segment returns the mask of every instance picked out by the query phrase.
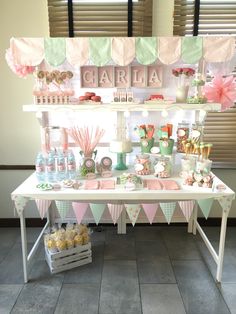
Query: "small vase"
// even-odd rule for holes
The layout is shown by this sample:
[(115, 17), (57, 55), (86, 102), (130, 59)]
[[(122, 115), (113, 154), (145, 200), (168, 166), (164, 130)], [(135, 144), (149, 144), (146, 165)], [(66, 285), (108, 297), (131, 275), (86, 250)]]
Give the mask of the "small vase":
[(183, 86), (179, 86), (176, 91), (176, 103), (186, 103), (187, 98), (188, 94), (189, 86), (185, 85), (187, 86), (184, 85)]
[(142, 141), (140, 142), (141, 146), (141, 152), (144, 153), (150, 153), (152, 146), (153, 148), (154, 142), (154, 138), (147, 139), (145, 138), (140, 140)]
[(166, 140), (160, 140), (159, 144), (160, 150), (161, 155), (171, 155), (173, 151), (174, 144), (174, 140), (173, 139), (170, 139)]

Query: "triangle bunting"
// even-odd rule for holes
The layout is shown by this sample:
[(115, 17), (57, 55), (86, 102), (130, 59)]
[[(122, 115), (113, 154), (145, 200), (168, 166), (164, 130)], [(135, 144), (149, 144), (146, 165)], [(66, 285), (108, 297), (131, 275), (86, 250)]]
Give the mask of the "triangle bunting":
[(55, 201), (56, 205), (57, 208), (60, 215), (61, 219), (65, 219), (66, 216), (68, 212), (71, 207), (71, 201)]
[(231, 206), (234, 196), (230, 195), (228, 196), (223, 196), (217, 199), (220, 205), (224, 211), (229, 212), (231, 207)]
[(158, 203), (154, 203), (150, 204), (146, 203), (148, 204), (141, 204), (144, 211), (150, 223), (151, 224), (152, 224), (158, 208)]
[(91, 203), (90, 204), (89, 203), (90, 207), (90, 208), (92, 212), (94, 219), (97, 225), (98, 225), (99, 222), (105, 209), (106, 205), (107, 204), (103, 204), (97, 203), (99, 204)]
[(112, 220), (115, 225), (122, 212), (123, 208), (123, 204), (108, 204), (110, 203), (107, 204)]
[(195, 201), (191, 200), (187, 201), (179, 201), (178, 203), (182, 212), (185, 217), (187, 222), (189, 222), (190, 216), (191, 218), (192, 213), (195, 203)]
[(199, 206), (200, 207), (203, 214), (206, 219), (208, 218), (212, 205), (212, 204), (214, 200), (213, 198), (211, 198), (207, 199), (199, 200), (197, 201)]
[(80, 224), (86, 212), (88, 207), (88, 203), (72, 202), (73, 211), (74, 211), (76, 218), (78, 224)]
[(141, 209), (141, 205), (139, 204), (125, 204), (125, 207), (132, 224), (134, 226), (136, 222), (139, 215)]
[(160, 206), (163, 213), (168, 223), (169, 224), (170, 224), (172, 217), (176, 207), (176, 202), (170, 202), (166, 203), (160, 203)]
[(48, 209), (51, 204), (51, 200), (37, 199), (35, 199), (35, 202), (39, 212), (41, 219), (43, 219), (48, 210)]

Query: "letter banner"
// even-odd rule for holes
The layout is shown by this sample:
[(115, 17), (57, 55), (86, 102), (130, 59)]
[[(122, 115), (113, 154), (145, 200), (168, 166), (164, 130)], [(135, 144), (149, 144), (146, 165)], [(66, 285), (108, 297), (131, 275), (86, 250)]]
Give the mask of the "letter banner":
[(198, 204), (201, 209), (202, 212), (206, 219), (208, 218), (212, 205), (212, 204), (214, 200), (213, 198), (208, 198), (210, 199), (197, 200)]
[(141, 209), (141, 205), (139, 204), (125, 204), (125, 207), (132, 224), (134, 226), (136, 222), (139, 215)]
[(115, 225), (122, 212), (123, 208), (123, 204), (108, 204), (110, 203), (107, 204), (112, 220)]
[(71, 201), (66, 201), (68, 200), (63, 201), (59, 201), (55, 200), (55, 203), (58, 210), (59, 214), (61, 218), (61, 219), (65, 219), (66, 216), (71, 207)]
[(72, 202), (72, 206), (76, 217), (77, 223), (80, 224), (86, 212), (88, 207), (88, 203)]
[(15, 209), (16, 209), (19, 216), (21, 215), (29, 199), (30, 198), (18, 195), (13, 195), (12, 198), (13, 202), (14, 200)]
[(51, 204), (51, 200), (37, 199), (35, 199), (35, 202), (39, 212), (41, 219), (43, 219), (48, 210), (48, 209)]
[(224, 211), (229, 212), (232, 204), (233, 198), (234, 200), (234, 195), (231, 195), (227, 196), (223, 196), (217, 199), (219, 203)]
[(106, 205), (107, 204), (103, 204), (97, 203), (99, 204), (89, 203), (90, 207), (91, 210), (94, 217), (94, 219), (97, 225), (98, 225), (99, 222), (105, 209)]
[(151, 203), (147, 204), (149, 203), (145, 204), (141, 204), (144, 211), (150, 223), (151, 224), (152, 224), (158, 208), (158, 203), (154, 203), (150, 204)]
[(195, 203), (195, 201), (191, 200), (187, 201), (180, 201), (178, 202), (181, 210), (182, 210), (183, 214), (185, 217), (187, 222), (189, 222), (190, 216), (191, 218), (192, 213)]
[(172, 217), (176, 207), (176, 202), (169, 202), (167, 203), (159, 203), (163, 213), (168, 223), (169, 224), (170, 224)]

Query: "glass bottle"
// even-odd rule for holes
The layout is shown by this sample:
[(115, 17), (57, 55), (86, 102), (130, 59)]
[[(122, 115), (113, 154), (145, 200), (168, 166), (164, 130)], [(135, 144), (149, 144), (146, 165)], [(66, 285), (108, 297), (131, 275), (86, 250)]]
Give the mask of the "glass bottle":
[(184, 121), (180, 122), (182, 123), (178, 123), (177, 132), (177, 152), (184, 152), (184, 150), (182, 142), (183, 141), (189, 138), (190, 128), (190, 124), (188, 122)]

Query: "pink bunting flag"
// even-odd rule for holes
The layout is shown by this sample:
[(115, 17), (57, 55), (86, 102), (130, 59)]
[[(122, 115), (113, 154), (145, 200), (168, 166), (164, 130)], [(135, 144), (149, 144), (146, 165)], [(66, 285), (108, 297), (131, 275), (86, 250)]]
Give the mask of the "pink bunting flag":
[(154, 203), (150, 204), (141, 204), (144, 211), (150, 223), (151, 225), (153, 221), (157, 211), (158, 207), (158, 203)]
[(48, 209), (51, 204), (51, 200), (37, 199), (35, 199), (35, 202), (37, 206), (41, 219), (43, 219), (45, 215), (46, 214)]
[(86, 212), (88, 207), (88, 203), (72, 202), (72, 206), (77, 220), (78, 224), (80, 224)]
[(187, 222), (189, 222), (190, 217), (191, 217), (195, 202), (196, 201), (190, 200), (188, 201), (180, 201), (178, 202), (181, 210), (182, 210), (183, 214), (185, 217)]
[(110, 203), (107, 204), (112, 220), (115, 225), (117, 221), (120, 216), (121, 213), (123, 209), (123, 204), (108, 204)]

